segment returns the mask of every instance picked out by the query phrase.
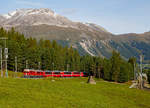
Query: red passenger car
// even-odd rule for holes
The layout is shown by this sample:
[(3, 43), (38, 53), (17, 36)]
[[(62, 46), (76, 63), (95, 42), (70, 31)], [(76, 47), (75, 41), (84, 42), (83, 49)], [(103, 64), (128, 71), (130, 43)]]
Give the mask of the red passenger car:
[(75, 72), (61, 71), (47, 71), (37, 70), (29, 69), (25, 69), (23, 73), (24, 73), (24, 77), (27, 78), (36, 78), (51, 77), (87, 77), (88, 75), (88, 73), (84, 72)]

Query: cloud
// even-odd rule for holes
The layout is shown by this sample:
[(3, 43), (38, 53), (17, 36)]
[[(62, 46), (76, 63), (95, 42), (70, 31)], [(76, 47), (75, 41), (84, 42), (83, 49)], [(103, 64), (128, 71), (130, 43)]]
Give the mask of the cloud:
[(44, 7), (45, 5), (45, 4), (38, 2), (29, 1), (25, 0), (27, 1), (23, 0), (16, 0), (16, 3), (19, 5), (31, 6), (35, 7), (34, 6), (40, 7)]

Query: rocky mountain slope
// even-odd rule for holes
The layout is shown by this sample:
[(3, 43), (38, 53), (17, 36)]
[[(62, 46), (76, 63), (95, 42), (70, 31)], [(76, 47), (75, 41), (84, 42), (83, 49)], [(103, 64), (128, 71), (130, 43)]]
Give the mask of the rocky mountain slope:
[(52, 40), (56, 40), (61, 44), (65, 46), (65, 45), (72, 46), (77, 49), (80, 53), (82, 55), (89, 54), (93, 56), (95, 56), (110, 57), (111, 55), (112, 50), (116, 50), (119, 51), (124, 58), (128, 58), (132, 56), (139, 57), (139, 54), (143, 53), (145, 56), (145, 60), (150, 60), (150, 32), (145, 33), (141, 34), (132, 34), (134, 33), (129, 34), (115, 35), (109, 32), (102, 27), (98, 25), (90, 23), (73, 22), (65, 17), (57, 14), (53, 11), (49, 9), (41, 8), (43, 9), (20, 9), (7, 14), (3, 15), (0, 16), (0, 26), (9, 29), (13, 27), (18, 31), (22, 33), (27, 37), (31, 36), (36, 38), (39, 39), (43, 38), (44, 39)]

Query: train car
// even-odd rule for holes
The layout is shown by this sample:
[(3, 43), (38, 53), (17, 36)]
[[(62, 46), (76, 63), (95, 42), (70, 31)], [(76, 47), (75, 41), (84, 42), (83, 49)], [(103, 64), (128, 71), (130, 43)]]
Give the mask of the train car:
[(87, 77), (88, 75), (88, 73), (84, 72), (75, 72), (61, 71), (48, 71), (50, 70), (45, 71), (39, 70), (29, 69), (25, 69), (23, 73), (24, 73), (24, 77), (27, 78), (36, 78), (51, 77)]
[(23, 74), (24, 74), (24, 78), (43, 78), (45, 74), (45, 72), (40, 70), (28, 69), (24, 69)]

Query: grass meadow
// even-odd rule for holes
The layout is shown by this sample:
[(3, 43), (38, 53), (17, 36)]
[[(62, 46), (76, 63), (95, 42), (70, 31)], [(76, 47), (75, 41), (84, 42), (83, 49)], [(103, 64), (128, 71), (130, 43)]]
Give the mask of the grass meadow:
[(12, 78), (1, 78), (0, 81), (0, 108), (150, 108), (150, 91), (147, 91), (135, 89), (129, 89), (129, 85), (127, 84), (117, 84), (108, 82), (101, 80), (96, 80), (98, 84), (94, 85), (86, 84), (87, 78), (66, 78), (34, 79)]

